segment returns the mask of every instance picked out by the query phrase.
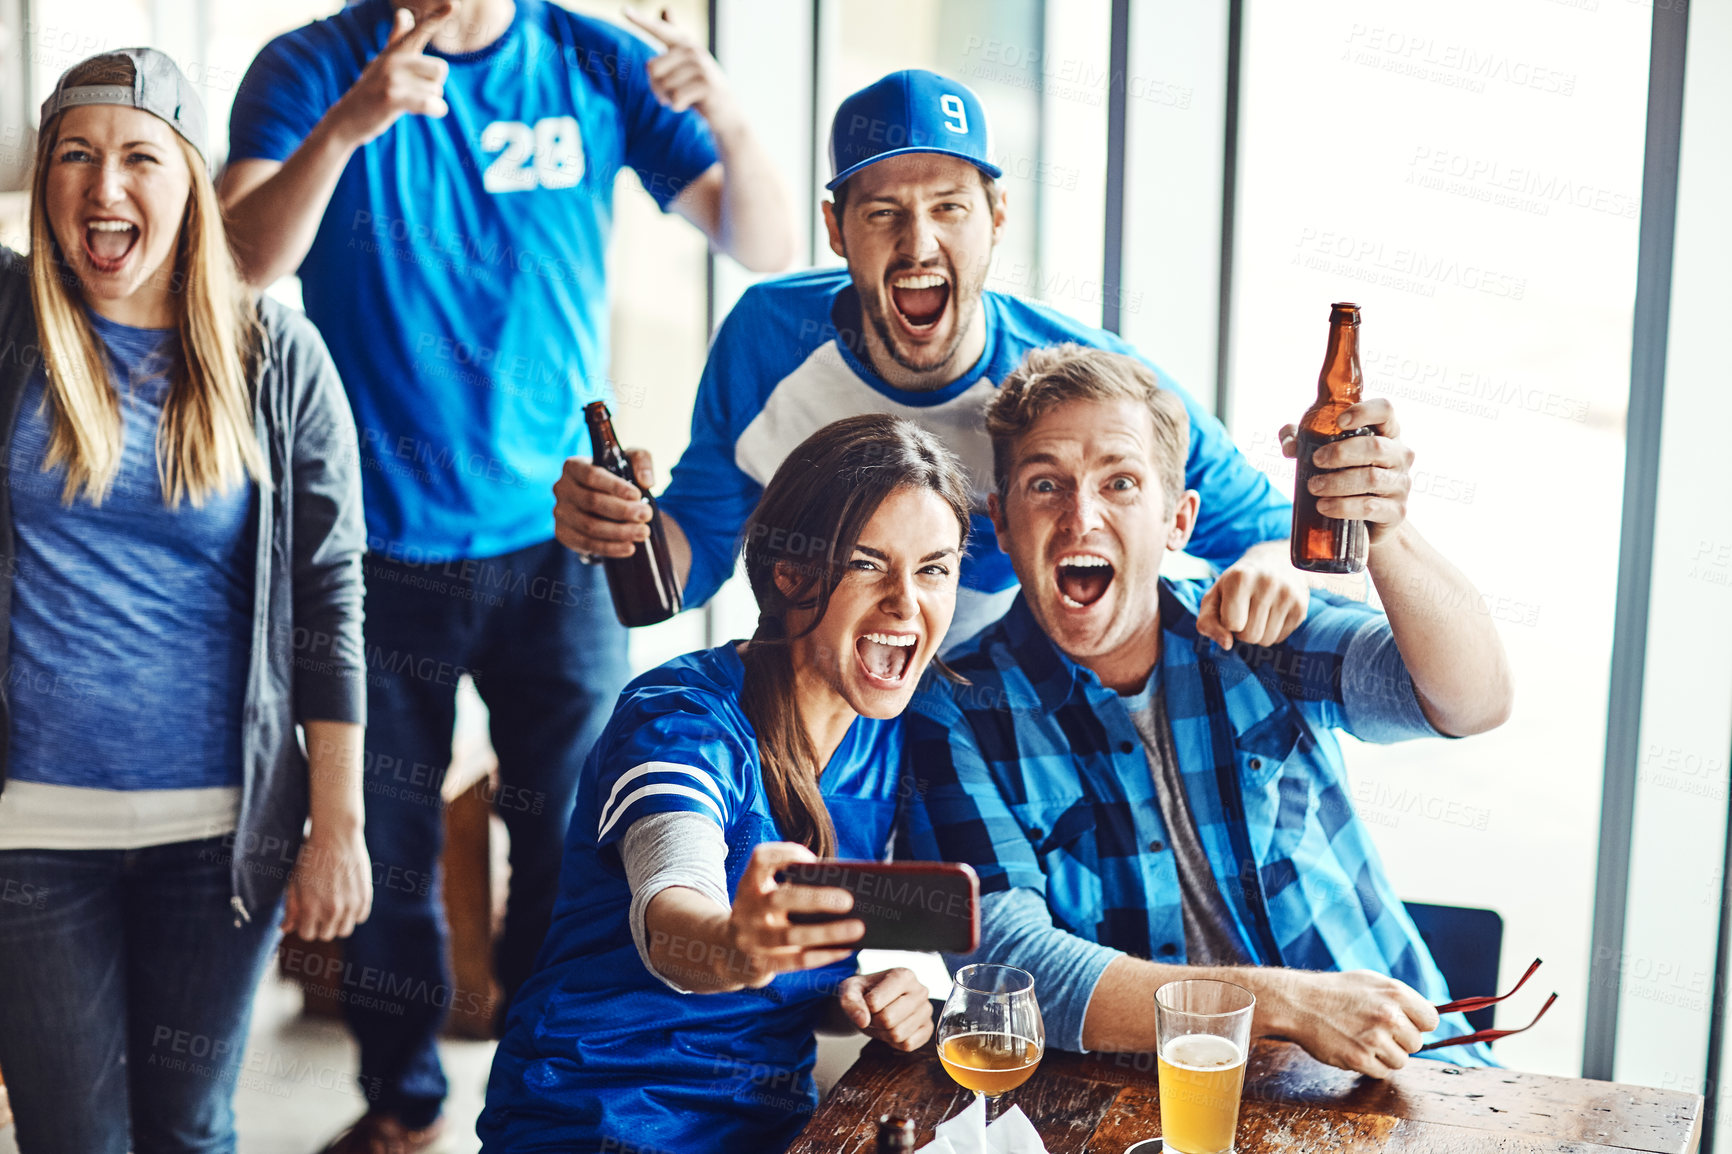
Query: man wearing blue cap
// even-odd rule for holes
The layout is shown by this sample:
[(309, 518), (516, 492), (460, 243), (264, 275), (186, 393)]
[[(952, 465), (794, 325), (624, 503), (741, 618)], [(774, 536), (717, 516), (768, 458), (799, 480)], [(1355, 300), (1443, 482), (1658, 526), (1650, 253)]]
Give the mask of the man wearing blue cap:
[[(831, 139), (833, 201), (822, 206), (831, 246), (848, 268), (799, 273), (758, 284), (744, 294), (717, 333), (696, 398), (691, 441), (660, 500), (688, 608), (707, 601), (732, 571), (737, 536), (766, 482), (789, 451), (825, 423), (860, 412), (889, 412), (914, 420), (944, 437), (972, 471), (978, 500), (975, 542), (965, 562), (949, 644), (956, 645), (1005, 613), (1018, 583), (986, 520), (985, 499), (992, 486), (992, 450), (982, 417), (983, 406), (1028, 350), (1069, 342), (1137, 355), (1121, 338), (1019, 298), (983, 289), (992, 254), (1007, 221), (985, 110), (968, 87), (926, 70), (893, 73), (846, 99), (835, 113)], [(1307, 588), (1285, 557), (1290, 507), (1236, 449), (1220, 423), (1177, 388), (1191, 419), (1185, 483), (1206, 497), (1190, 551), (1226, 570), (1202, 602), (1198, 630), (1229, 648), (1235, 640), (1266, 645), (1283, 638), (1304, 618)], [(648, 507), (636, 490), (582, 457), (573, 457), (555, 487), (557, 539), (586, 555), (626, 556), (647, 534)], [(641, 481), (653, 483), (650, 456), (638, 449), (632, 455)]]

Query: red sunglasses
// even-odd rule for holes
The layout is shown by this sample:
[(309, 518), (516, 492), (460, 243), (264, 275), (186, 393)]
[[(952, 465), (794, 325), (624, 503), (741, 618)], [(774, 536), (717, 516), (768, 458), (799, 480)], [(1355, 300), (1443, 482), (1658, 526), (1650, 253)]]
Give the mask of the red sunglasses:
[[(1480, 1042), (1490, 1042), (1531, 1029), (1545, 1014), (1559, 995), (1553, 992), (1529, 1024), (1520, 1028), (1482, 1030), (1462, 1036), (1440, 1039), (1423, 1045), (1418, 1052), (1445, 1046), (1465, 1045)], [(1471, 1012), (1490, 1007), (1511, 997), (1519, 991), (1541, 964), (1541, 959), (1536, 958), (1511, 990), (1502, 996), (1481, 996), (1458, 999), (1435, 1007), (1440, 1014), (1455, 1012)]]

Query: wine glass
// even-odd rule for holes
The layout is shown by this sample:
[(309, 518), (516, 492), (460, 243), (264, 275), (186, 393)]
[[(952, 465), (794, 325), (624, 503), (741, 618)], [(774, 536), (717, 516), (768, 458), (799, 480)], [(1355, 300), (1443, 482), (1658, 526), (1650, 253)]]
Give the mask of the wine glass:
[(1006, 965), (985, 963), (964, 966), (953, 977), (953, 989), (941, 1012), (937, 1034), (940, 1063), (955, 1082), (985, 1098), (988, 1122), (997, 1117), (1001, 1097), (1025, 1082), (1033, 1074), (1044, 1052), (1044, 1027), (1034, 991), (1034, 980), (1027, 971)]

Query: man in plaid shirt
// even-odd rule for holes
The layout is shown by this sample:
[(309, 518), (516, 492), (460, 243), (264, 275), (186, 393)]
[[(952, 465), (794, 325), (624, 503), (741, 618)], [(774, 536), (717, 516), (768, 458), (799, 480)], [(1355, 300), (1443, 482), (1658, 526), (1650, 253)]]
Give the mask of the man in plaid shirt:
[[(963, 684), (933, 678), (910, 711), (906, 771), (920, 801), (909, 807), (907, 835), (914, 857), (970, 862), (981, 876), (984, 957), (1033, 971), (1053, 1045), (1075, 1050), (1153, 1050), (1155, 989), (1181, 977), (1218, 977), (1251, 988), (1258, 1000), (1255, 1033), (1293, 1039), (1321, 1061), (1379, 1078), (1402, 1066), (1430, 1032), (1444, 1038), (1471, 1032), (1458, 1014), (1441, 1024), (1432, 1003), (1448, 999), (1444, 981), (1393, 889), (1349, 797), (1335, 728), (1372, 742), (1480, 732), (1501, 724), (1510, 709), (1510, 677), (1501, 644), (1473, 586), (1404, 521), (1411, 459), (1387, 401), (1371, 400), (1347, 410), (1342, 427), (1374, 429), (1317, 450), (1319, 511), (1370, 522), (1369, 573), (1388, 612), (1314, 590), (1303, 622), (1282, 644), (1225, 649), (1197, 632), (1198, 602), (1208, 583), (1159, 578), (1162, 553), (1183, 548), (1197, 517), (1198, 493), (1184, 490), (1185, 409), (1134, 359), (1072, 345), (1031, 352), (988, 405), (997, 487), (988, 509), (1023, 590), (1008, 614), (949, 660)], [(1478, 1046), (1439, 1049), (1430, 1055), (1479, 1065), (1490, 1055)]]

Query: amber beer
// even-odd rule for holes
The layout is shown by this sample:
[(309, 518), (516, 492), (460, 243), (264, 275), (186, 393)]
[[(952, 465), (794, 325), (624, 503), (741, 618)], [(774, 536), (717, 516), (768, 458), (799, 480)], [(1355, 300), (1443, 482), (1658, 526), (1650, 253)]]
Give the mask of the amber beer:
[(1291, 553), (1292, 564), (1302, 571), (1326, 573), (1355, 573), (1365, 569), (1370, 539), (1365, 521), (1325, 517), (1316, 510), (1317, 498), (1309, 492), (1309, 479), (1320, 471), (1311, 460), (1316, 449), (1332, 442), (1373, 433), (1370, 427), (1343, 432), (1337, 423), (1342, 411), (1360, 402), (1363, 377), (1358, 350), (1360, 307), (1351, 303), (1333, 303), (1327, 352), (1319, 377), (1317, 399), (1305, 413), (1297, 427), (1298, 457), (1295, 481)]
[(648, 540), (638, 542), (631, 557), (605, 559), (603, 563), (613, 603), (619, 622), (628, 627), (651, 625), (673, 617), (682, 607), (680, 585), (669, 556), (665, 525), (648, 490), (639, 485), (631, 465), (616, 436), (605, 401), (586, 404), (584, 411), (592, 444), (593, 463), (638, 487), (651, 509)]
[(978, 1032), (958, 1035), (945, 1039), (939, 1050), (941, 1064), (952, 1079), (964, 1088), (995, 1097), (1011, 1091), (1026, 1082), (1038, 1067), (1042, 1054), (1041, 1044), (1013, 1034)]
[(1172, 1154), (1230, 1154), (1234, 1147), (1234, 1138), (1246, 1064), (1246, 1054), (1231, 1039), (1211, 1034), (1192, 1034), (1170, 1039), (1158, 1054), (1158, 1075), (1161, 1122), (1166, 1148)]

